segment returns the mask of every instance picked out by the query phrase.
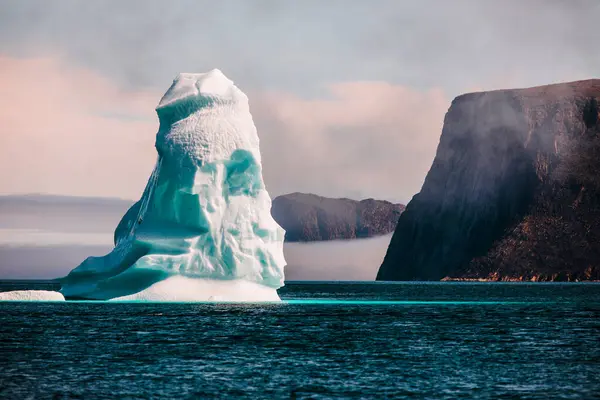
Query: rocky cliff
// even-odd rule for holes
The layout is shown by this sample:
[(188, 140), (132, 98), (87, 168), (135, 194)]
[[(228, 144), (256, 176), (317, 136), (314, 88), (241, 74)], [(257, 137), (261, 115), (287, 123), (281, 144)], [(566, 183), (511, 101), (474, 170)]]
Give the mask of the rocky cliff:
[(468, 94), (457, 97), (446, 114), (442, 134), (435, 158), (420, 193), (415, 195), (400, 218), (377, 278), (381, 280), (435, 280), (444, 279), (525, 280), (600, 280), (600, 80), (588, 80), (526, 89), (506, 90)]
[(393, 231), (404, 206), (400, 204), (394, 204), (390, 202), (371, 199), (357, 201), (345, 198), (337, 199), (323, 197), (311, 194), (293, 193), (275, 198), (272, 205), (271, 213), (274, 218), (286, 231), (285, 241), (292, 242), (319, 241), (325, 240), (365, 238), (389, 233)]

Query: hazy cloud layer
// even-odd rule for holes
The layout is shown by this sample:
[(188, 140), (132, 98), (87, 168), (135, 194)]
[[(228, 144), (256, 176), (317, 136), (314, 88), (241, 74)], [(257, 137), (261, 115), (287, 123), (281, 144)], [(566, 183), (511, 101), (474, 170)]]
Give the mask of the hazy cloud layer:
[(0, 189), (0, 193), (16, 193), (31, 192), (97, 196), (138, 197), (142, 192), (155, 160), (154, 133), (157, 129), (153, 109), (157, 101), (157, 93), (123, 91), (110, 81), (93, 72), (71, 66), (52, 58), (20, 59), (0, 57), (0, 85), (3, 94), (0, 98)]
[(600, 6), (598, 0), (429, 0), (409, 1), (387, 0), (172, 0), (131, 0), (113, 1), (91, 0), (0, 0), (0, 51), (16, 55), (60, 54), (73, 63), (98, 71), (123, 85), (135, 87), (161, 87), (176, 73), (182, 71), (201, 71), (219, 67), (245, 88), (282, 90), (315, 97), (323, 84), (344, 81), (381, 80), (396, 84), (418, 88), (442, 87), (452, 97), (471, 86), (490, 87), (491, 82), (512, 86), (529, 86), (556, 81), (580, 79), (596, 75), (600, 69), (600, 55), (596, 50), (600, 34), (597, 28)]
[[(93, 71), (71, 66), (55, 58), (18, 59), (2, 57), (0, 61), (0, 84), (6, 95), (0, 98), (0, 120), (4, 123), (0, 139), (0, 193), (18, 193), (37, 192), (75, 195), (138, 198), (144, 187), (155, 160), (154, 140), (158, 125), (154, 108), (163, 93), (156, 91), (137, 91), (121, 88)], [(418, 190), (434, 155), (448, 101), (440, 90), (419, 91), (383, 82), (349, 82), (329, 85), (326, 89), (327, 98), (310, 100), (282, 91), (249, 91), (251, 108), (259, 131), (266, 183), (272, 195), (303, 191), (329, 196), (374, 197), (406, 202)]]
[(383, 82), (351, 82), (328, 85), (326, 100), (306, 100), (290, 94), (275, 92), (255, 96), (251, 103), (261, 138), (261, 149), (264, 155), (264, 173), (268, 185), (278, 193), (287, 193), (296, 191), (317, 193), (324, 196), (362, 198), (373, 197), (405, 202), (418, 191), (433, 159), (441, 131), (443, 118), (448, 106), (448, 101), (440, 89), (422, 92)]
[(600, 17), (600, 3), (596, 0), (454, 0), (399, 1), (395, 0), (225, 0), (217, 2), (206, 0), (127, 0), (110, 2), (98, 0), (0, 0), (0, 86), (2, 90), (0, 146), (0, 193), (28, 191), (137, 198), (156, 157), (152, 146), (157, 123), (152, 109), (176, 73), (184, 71), (205, 71), (218, 66), (248, 94), (262, 140), (267, 186), (275, 194), (298, 190), (333, 196), (376, 197), (405, 202), (418, 190), (434, 154), (445, 108), (454, 96), (468, 90), (535, 85), (594, 77), (600, 70), (600, 54), (595, 50), (600, 39), (597, 22)]

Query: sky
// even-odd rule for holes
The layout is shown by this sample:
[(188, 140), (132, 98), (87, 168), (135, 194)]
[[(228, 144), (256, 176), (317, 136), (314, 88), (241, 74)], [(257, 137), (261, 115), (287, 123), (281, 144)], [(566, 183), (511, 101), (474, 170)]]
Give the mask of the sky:
[(528, 86), (597, 77), (600, 67), (599, 38), (600, 1), (506, 0), (422, 0), (418, 1), (378, 0), (319, 0), (127, 1), (0, 0), (0, 193), (45, 193), (138, 199), (155, 162), (154, 138), (159, 125), (153, 109), (178, 72), (202, 72), (218, 67), (247, 94), (261, 141), (264, 177), (272, 196), (299, 191), (334, 197), (377, 198), (406, 203), (418, 192), (435, 154), (445, 113), (453, 97), (469, 91)]
[[(446, 111), (454, 97), (465, 92), (532, 86), (599, 77), (600, 0), (575, 0), (210, 0), (0, 0), (0, 195), (32, 193), (128, 199), (115, 209), (86, 211), (16, 208), (10, 205), (0, 209), (0, 277), (51, 277), (66, 273), (89, 254), (101, 255), (110, 249), (114, 226), (129, 204), (139, 198), (156, 161), (154, 142), (158, 124), (154, 108), (179, 72), (205, 72), (218, 67), (247, 94), (260, 140), (265, 182), (271, 197), (292, 192), (307, 192), (329, 197), (372, 198), (407, 203), (420, 189), (436, 151)], [(291, 279), (368, 279), (375, 274), (390, 239), (385, 237), (363, 242), (285, 246)]]

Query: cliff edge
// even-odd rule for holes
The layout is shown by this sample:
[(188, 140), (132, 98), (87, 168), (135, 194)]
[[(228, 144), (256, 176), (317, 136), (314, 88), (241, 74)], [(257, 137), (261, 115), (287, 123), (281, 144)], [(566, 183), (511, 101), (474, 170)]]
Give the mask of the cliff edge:
[(445, 117), (443, 129), (435, 158), (421, 190), (409, 203), (400, 217), (386, 255), (377, 276), (377, 280), (424, 280), (457, 279), (555, 281), (598, 280), (600, 275), (600, 80), (595, 79), (525, 89), (505, 90), (467, 94), (455, 98)]

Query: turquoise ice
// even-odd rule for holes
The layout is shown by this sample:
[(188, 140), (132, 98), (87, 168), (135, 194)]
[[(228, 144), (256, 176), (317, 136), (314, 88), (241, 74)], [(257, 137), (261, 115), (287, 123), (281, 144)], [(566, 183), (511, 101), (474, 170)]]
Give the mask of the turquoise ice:
[(284, 231), (270, 215), (271, 200), (263, 182), (259, 140), (246, 95), (217, 69), (203, 74), (179, 74), (156, 108), (160, 124), (156, 138), (157, 162), (140, 200), (127, 211), (114, 232), (115, 249), (104, 257), (89, 257), (63, 279), (61, 292), (66, 298), (105, 299), (228, 300), (241, 301), (278, 300), (276, 289), (283, 286), (285, 261), (283, 253)]

